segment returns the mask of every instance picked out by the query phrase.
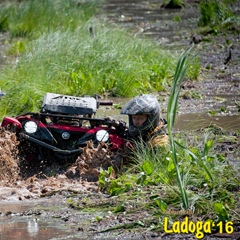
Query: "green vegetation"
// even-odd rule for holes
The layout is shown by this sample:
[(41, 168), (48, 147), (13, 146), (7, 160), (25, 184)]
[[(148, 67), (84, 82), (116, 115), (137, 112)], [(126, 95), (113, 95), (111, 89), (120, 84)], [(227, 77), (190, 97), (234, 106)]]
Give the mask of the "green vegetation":
[(129, 36), (124, 35), (121, 30), (110, 30), (94, 22), (96, 30), (94, 39), (89, 33), (88, 24), (72, 32), (56, 32), (44, 35), (28, 44), (28, 48), (14, 68), (5, 69), (0, 77), (0, 85), (2, 89), (8, 93), (2, 103), (8, 102), (8, 107), (3, 109), (12, 114), (22, 112), (31, 109), (37, 110), (39, 107), (38, 103), (46, 91), (77, 95), (100, 93), (108, 93), (115, 96), (133, 96), (139, 92), (165, 90), (164, 89), (172, 73), (175, 61), (171, 61), (170, 53), (159, 49), (149, 42), (143, 42), (138, 39), (133, 39)]
[[(108, 210), (114, 211), (117, 206), (125, 206), (122, 209), (122, 214), (146, 211), (150, 213), (149, 218), (142, 219), (142, 223), (145, 228), (163, 230), (163, 225), (166, 215), (170, 222), (178, 221), (182, 221), (185, 216), (189, 216), (194, 222), (199, 221), (211, 221), (215, 223), (215, 227), (219, 222), (225, 223), (231, 221), (233, 226), (238, 226), (240, 219), (239, 212), (240, 202), (239, 185), (238, 181), (239, 177), (239, 168), (229, 163), (225, 157), (213, 149), (214, 143), (213, 139), (224, 137), (224, 132), (215, 132), (215, 127), (209, 127), (200, 132), (179, 133), (174, 136), (176, 145), (175, 152), (177, 159), (175, 163), (173, 152), (166, 149), (153, 150), (145, 148), (140, 143), (139, 148), (135, 149), (134, 158), (134, 164), (130, 166), (128, 170), (120, 175), (118, 179), (112, 181), (111, 174), (111, 168), (107, 171), (102, 171), (100, 177), (101, 189), (111, 195), (113, 203), (109, 206)], [(179, 182), (179, 177), (175, 167), (177, 166), (180, 173), (181, 185)], [(218, 231), (216, 227), (211, 231)]]
[[(67, 0), (43, 1), (34, 0), (6, 3), (2, 4), (0, 10), (0, 30), (9, 32), (11, 36), (7, 52), (9, 61), (0, 72), (0, 88), (8, 94), (1, 99), (0, 116), (19, 114), (28, 111), (38, 111), (43, 97), (46, 92), (55, 92), (80, 96), (86, 94), (91, 95), (95, 93), (116, 96), (132, 96), (141, 93), (160, 91), (166, 91), (173, 80), (172, 88), (168, 108), (168, 118), (170, 137), (170, 149), (147, 149), (140, 143), (134, 153), (132, 165), (116, 179), (112, 179), (113, 168), (100, 172), (99, 183), (101, 190), (117, 197), (110, 206), (105, 204), (106, 208), (116, 214), (123, 212), (130, 213), (136, 211), (151, 210), (151, 216), (143, 222), (134, 222), (133, 226), (143, 226), (149, 229), (162, 229), (164, 216), (169, 216), (171, 222), (182, 217), (175, 214), (164, 214), (168, 210), (190, 210), (194, 212), (194, 217), (203, 221), (210, 219), (216, 222), (239, 221), (239, 213), (233, 209), (239, 209), (239, 172), (237, 168), (233, 168), (225, 157), (213, 150), (213, 140), (223, 133), (216, 132), (211, 129), (207, 132), (199, 133), (174, 133), (174, 123), (177, 110), (177, 99), (179, 94), (181, 82), (184, 76), (190, 79), (197, 79), (200, 66), (197, 58), (186, 62), (189, 52), (185, 52), (178, 61), (178, 53), (167, 51), (162, 49), (152, 41), (135, 37), (126, 31), (109, 25), (94, 18), (94, 14), (100, 1)], [(210, 25), (215, 28), (219, 23), (227, 23), (232, 17), (231, 13), (221, 4), (216, 1), (203, 1), (201, 8), (202, 17), (199, 23), (203, 26)], [(84, 208), (96, 207), (93, 203), (90, 207), (86, 202)], [(78, 203), (71, 203), (75, 207), (79, 207)], [(97, 217), (97, 221), (101, 221), (102, 217)], [(239, 132), (234, 142), (239, 138)], [(204, 139), (199, 139), (199, 134)]]
[[(13, 61), (0, 72), (0, 88), (8, 93), (1, 101), (0, 116), (19, 114), (26, 111), (38, 111), (43, 97), (46, 92), (57, 92), (65, 94), (80, 96), (86, 94), (91, 95), (95, 93), (116, 96), (133, 96), (139, 93), (167, 91), (177, 60), (177, 53), (164, 50), (148, 39), (140, 39), (123, 30), (99, 21), (92, 16), (95, 1), (84, 3), (87, 1), (49, 1), (45, 0), (42, 5), (37, 1), (22, 1), (18, 3), (7, 5), (1, 9), (1, 28), (10, 32), (13, 38), (9, 43), (8, 55)], [(199, 67), (199, 61), (192, 62), (187, 75), (191, 79), (197, 79)], [(39, 8), (39, 15), (34, 12)], [(62, 19), (62, 15), (67, 16)], [(31, 17), (31, 21), (26, 20)]]
[(48, 0), (24, 0), (26, 1), (10, 2), (2, 3), (0, 10), (0, 31), (9, 31), (12, 37), (25, 37), (36, 38), (40, 36), (44, 33), (60, 30), (62, 31), (69, 30), (74, 30), (80, 25), (90, 19), (95, 12), (101, 1), (89, 0), (91, 1), (73, 0), (56, 0), (52, 1)]
[(168, 130), (171, 149), (173, 162), (174, 163), (174, 167), (176, 171), (179, 188), (181, 193), (182, 201), (184, 209), (188, 209), (189, 207), (189, 203), (188, 198), (182, 177), (179, 168), (177, 155), (175, 142), (173, 134), (174, 126), (177, 113), (178, 101), (179, 95), (181, 88), (182, 82), (184, 78), (187, 68), (188, 63), (186, 62), (187, 60), (189, 50), (188, 50), (181, 56), (178, 62), (173, 80), (172, 85), (170, 96), (168, 103), (167, 112), (167, 116)]
[(200, 10), (201, 16), (199, 20), (199, 26), (204, 27), (210, 27), (210, 29), (215, 33), (219, 33), (217, 32), (222, 31), (225, 29), (230, 30), (234, 30), (239, 32), (240, 28), (240, 20), (239, 16), (234, 15), (233, 10), (232, 8), (231, 10), (231, 3), (235, 2), (236, 0), (204, 0), (200, 2)]
[[(190, 210), (195, 218), (201, 218), (203, 222), (208, 220), (215, 222), (215, 226), (220, 222), (225, 222), (232, 221), (232, 226), (237, 225), (240, 219), (238, 212), (232, 209), (239, 209), (239, 201), (240, 195), (238, 191), (238, 185), (239, 169), (230, 164), (223, 155), (216, 153), (213, 149), (213, 139), (221, 139), (225, 134), (220, 130), (213, 126), (205, 129), (201, 134), (196, 132), (174, 134), (174, 125), (177, 109), (178, 96), (180, 92), (181, 83), (188, 66), (190, 49), (189, 49), (180, 56), (175, 73), (168, 105), (167, 115), (170, 144), (169, 148), (153, 149), (146, 148), (143, 143), (139, 143), (133, 154), (132, 160), (134, 164), (130, 167), (128, 171), (124, 172), (115, 180), (111, 180), (112, 172), (112, 168), (101, 172), (99, 179), (99, 185), (102, 190), (113, 196), (118, 195), (118, 200), (115, 206), (121, 206), (126, 202), (134, 203), (135, 207), (131, 209), (125, 204), (121, 211), (143, 211), (151, 208), (153, 217), (150, 221), (154, 222), (154, 217), (158, 217), (158, 223), (151, 227), (156, 228), (163, 229), (164, 216), (169, 216), (169, 212), (178, 212), (183, 210), (184, 214), (170, 214), (170, 222), (176, 221), (187, 215)], [(234, 141), (238, 142), (237, 138)]]

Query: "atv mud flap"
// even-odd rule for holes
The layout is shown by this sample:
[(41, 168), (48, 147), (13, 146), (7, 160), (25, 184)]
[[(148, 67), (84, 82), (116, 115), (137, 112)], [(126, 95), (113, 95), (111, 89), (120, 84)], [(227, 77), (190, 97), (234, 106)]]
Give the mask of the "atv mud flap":
[(64, 155), (71, 155), (80, 154), (84, 151), (81, 148), (73, 150), (63, 150), (46, 143), (41, 141), (26, 134), (22, 133), (20, 133), (20, 137), (21, 137), (29, 141), (33, 142), (42, 146), (53, 151), (53, 152)]

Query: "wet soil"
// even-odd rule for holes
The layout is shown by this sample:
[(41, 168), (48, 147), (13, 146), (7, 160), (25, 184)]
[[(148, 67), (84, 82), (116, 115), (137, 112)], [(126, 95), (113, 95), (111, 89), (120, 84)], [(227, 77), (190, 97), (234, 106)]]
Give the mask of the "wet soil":
[[(199, 13), (197, 1), (187, 1), (185, 9), (169, 9), (161, 8), (162, 1), (156, 0), (147, 1), (137, 0), (107, 0), (102, 9), (99, 19), (106, 18), (116, 24), (130, 29), (136, 35), (140, 37), (148, 37), (158, 42), (161, 47), (180, 52), (193, 43), (198, 51), (202, 68), (197, 81), (184, 83), (179, 101), (179, 112), (176, 126), (177, 130), (185, 130), (200, 129), (215, 123), (216, 129), (224, 130), (227, 136), (235, 136), (235, 141), (223, 142), (218, 145), (219, 150), (234, 160), (235, 164), (239, 165), (239, 135), (235, 135), (240, 128), (240, 50), (239, 46), (240, 36), (234, 32), (220, 33), (216, 36), (210, 35), (202, 35), (196, 32)], [(18, 143), (11, 134), (2, 132), (9, 141), (0, 147), (1, 158), (6, 160), (3, 166), (13, 164), (11, 172), (7, 173), (9, 178), (1, 176), (0, 209), (0, 239), (126, 239), (197, 239), (192, 235), (187, 234), (181, 235), (169, 235), (151, 230), (151, 225), (154, 221), (148, 211), (137, 209), (124, 213), (113, 214), (113, 207), (118, 204), (118, 199), (104, 194), (99, 191), (97, 182), (91, 182), (76, 177), (75, 169), (71, 169), (67, 172), (62, 172), (56, 176), (48, 177), (34, 175), (26, 180), (17, 177), (19, 169), (14, 165), (17, 153), (11, 148)], [(236, 233), (231, 235), (221, 235), (215, 234), (209, 235), (204, 239), (238, 239), (240, 235), (240, 229), (236, 229)], [(161, 93), (162, 103), (162, 109), (166, 109), (167, 93)], [(101, 206), (101, 212), (96, 212), (94, 206)], [(83, 210), (92, 205), (93, 212)], [(194, 91), (200, 98), (191, 97)], [(57, 167), (50, 170), (56, 173)], [(231, 53), (230, 61), (226, 62)], [(179, 21), (173, 21), (178, 18), (182, 19)]]

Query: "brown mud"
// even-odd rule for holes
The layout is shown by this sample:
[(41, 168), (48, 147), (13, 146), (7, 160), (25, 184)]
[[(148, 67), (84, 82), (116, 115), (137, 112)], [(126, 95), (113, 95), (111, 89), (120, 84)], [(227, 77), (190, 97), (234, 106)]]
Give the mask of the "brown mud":
[[(34, 172), (31, 176), (24, 174), (17, 163), (23, 161), (18, 155), (16, 146), (18, 143), (14, 135), (1, 129), (0, 140), (1, 173), (0, 180), (0, 239), (141, 239), (196, 239), (193, 234), (169, 235), (162, 232), (151, 231), (151, 225), (155, 222), (148, 211), (140, 209), (133, 213), (126, 214), (112, 214), (112, 208), (118, 204), (118, 199), (104, 194), (99, 191), (97, 179), (99, 172), (99, 163), (104, 158), (113, 159), (111, 153), (104, 150), (102, 158), (98, 158), (100, 154), (90, 146), (86, 149), (87, 154), (81, 156), (74, 165), (61, 167), (53, 165), (42, 168), (42, 172)], [(240, 118), (240, 50), (239, 46), (240, 36), (234, 32), (220, 33), (215, 36), (209, 34), (203, 35), (196, 33), (199, 14), (197, 1), (187, 1), (186, 7), (181, 9), (167, 9), (161, 8), (161, 1), (123, 0), (119, 1), (107, 0), (98, 18), (103, 17), (123, 27), (130, 28), (132, 32), (140, 37), (149, 37), (158, 42), (160, 46), (179, 52), (187, 48), (190, 44), (194, 44), (199, 53), (200, 62), (202, 67), (197, 81), (184, 83), (179, 101), (179, 111), (176, 126), (177, 130), (202, 130), (206, 127), (214, 126), (214, 131), (221, 131), (231, 140), (219, 142), (214, 148), (224, 154), (235, 164), (239, 166)], [(213, 233), (203, 239), (239, 239), (240, 228), (236, 228), (236, 232), (231, 235)], [(85, 206), (101, 206), (103, 212), (84, 212)], [(166, 109), (167, 93), (161, 93), (162, 103), (162, 109)], [(174, 17), (180, 17), (181, 21), (173, 21)], [(193, 98), (194, 93), (201, 98)], [(131, 208), (131, 203), (127, 203), (127, 208)], [(231, 51), (231, 58), (227, 61), (229, 57)]]

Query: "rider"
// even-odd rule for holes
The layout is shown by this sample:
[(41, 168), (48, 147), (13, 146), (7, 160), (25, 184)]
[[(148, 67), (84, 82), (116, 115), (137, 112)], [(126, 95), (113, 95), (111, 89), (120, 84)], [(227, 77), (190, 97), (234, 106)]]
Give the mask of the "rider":
[(128, 115), (129, 119), (128, 137), (129, 141), (127, 144), (128, 147), (133, 148), (132, 143), (140, 141), (142, 139), (148, 145), (152, 147), (162, 146), (166, 146), (168, 142), (168, 137), (166, 132), (166, 128), (167, 124), (166, 120), (162, 118), (161, 114), (160, 105), (157, 99), (154, 95), (148, 94), (142, 94), (135, 97), (128, 102), (122, 109), (121, 114), (125, 114)]
[[(159, 147), (166, 147), (168, 143), (168, 137), (166, 128), (167, 124), (166, 120), (162, 118), (161, 114), (160, 105), (157, 99), (154, 95), (148, 94), (142, 94), (135, 97), (128, 102), (122, 109), (121, 114), (127, 114), (129, 119), (129, 125), (127, 129), (122, 121), (117, 121), (111, 117), (107, 117), (106, 120), (109, 120), (113, 125), (119, 132), (125, 138), (126, 142), (127, 151), (117, 154), (114, 159), (114, 166), (116, 171), (122, 167), (124, 162), (128, 159), (131, 154), (127, 149), (133, 151), (137, 143), (143, 142), (148, 147), (155, 149)], [(124, 128), (124, 131), (119, 131)]]

